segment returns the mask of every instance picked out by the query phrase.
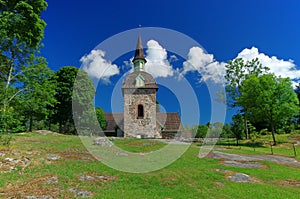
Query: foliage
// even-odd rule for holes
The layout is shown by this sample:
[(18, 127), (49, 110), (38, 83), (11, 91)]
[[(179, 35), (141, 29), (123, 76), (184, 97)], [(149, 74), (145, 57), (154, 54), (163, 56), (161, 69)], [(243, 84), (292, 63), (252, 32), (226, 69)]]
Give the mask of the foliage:
[[(296, 88), (295, 91), (297, 95), (298, 100), (300, 103), (300, 82), (297, 86), (296, 84)], [(297, 118), (297, 121), (299, 125), (300, 123), (300, 111)]]
[(195, 137), (198, 138), (205, 138), (208, 131), (208, 126), (207, 125), (199, 124), (197, 128), (197, 132)]
[(44, 30), (46, 23), (40, 18), (41, 12), (45, 10), (48, 4), (43, 0), (1, 0), (0, 3), (0, 77), (1, 81), (0, 90), (1, 105), (0, 109), (1, 113), (0, 124), (0, 131), (4, 132), (11, 131), (15, 128), (21, 130), (20, 125), (23, 121), (17, 116), (20, 114), (15, 112), (20, 106), (16, 97), (20, 94), (21, 90), (14, 88), (20, 84), (20, 80), (18, 80), (22, 67), (27, 65), (28, 59), (30, 55), (38, 53), (38, 50), (40, 46), (40, 42), (44, 36)]
[(58, 103), (55, 107), (54, 113), (52, 117), (54, 123), (59, 123), (59, 132), (62, 133), (67, 133), (65, 132), (73, 133), (74, 126), (72, 116), (72, 95), (73, 85), (78, 71), (77, 67), (67, 66), (60, 69), (55, 73), (55, 77), (54, 78), (56, 81), (56, 90), (55, 88), (56, 93), (55, 97)]
[(47, 63), (43, 57), (36, 57), (32, 56), (30, 62), (27, 67), (23, 67), (21, 71), (22, 73), (20, 77), (21, 83), (22, 81), (22, 85), (19, 89), (22, 91), (22, 95), (18, 98), (21, 102), (22, 106), (22, 110), (25, 118), (29, 121), (29, 131), (32, 131), (33, 121), (35, 119), (41, 120), (46, 119), (49, 115), (48, 107), (52, 107), (56, 104), (56, 100), (54, 96), (55, 94), (55, 83), (53, 79), (51, 79), (54, 73), (47, 67)]
[(101, 108), (97, 107), (95, 109), (96, 116), (100, 126), (102, 130), (105, 130), (107, 126), (107, 122), (104, 115), (104, 112)]
[(226, 66), (226, 74), (225, 79), (227, 80), (227, 84), (225, 88), (227, 95), (227, 102), (229, 106), (234, 107), (240, 107), (242, 112), (244, 113), (244, 129), (246, 136), (248, 140), (249, 136), (247, 124), (247, 119), (245, 107), (244, 107), (240, 104), (237, 103), (237, 99), (239, 98), (241, 94), (240, 91), (243, 81), (245, 81), (249, 76), (254, 75), (258, 76), (268, 71), (269, 69), (268, 67), (264, 66), (259, 62), (257, 58), (250, 61), (246, 61), (246, 63), (242, 58), (238, 58), (231, 61), (230, 60)]
[(12, 135), (1, 135), (0, 133), (0, 145), (4, 146), (9, 148), (11, 144), (11, 143), (14, 139)]
[(223, 138), (227, 137), (231, 137), (233, 134), (231, 127), (232, 126), (228, 123), (226, 123), (223, 127), (223, 129), (220, 137), (224, 137)]
[(95, 90), (92, 82), (85, 71), (79, 70), (75, 67), (71, 66), (66, 66), (57, 71), (55, 75), (56, 83), (56, 99), (58, 102), (57, 106), (55, 106), (55, 112), (53, 116), (53, 122), (59, 123), (60, 133), (70, 133), (75, 134), (74, 120), (76, 120), (78, 125), (82, 129), (88, 129), (93, 130), (94, 125), (90, 126), (92, 122), (97, 120), (94, 117), (94, 100)]
[(72, 109), (73, 119), (76, 123), (76, 127), (79, 128), (87, 129), (90, 131), (90, 135), (91, 134), (95, 132), (98, 133), (99, 129), (99, 126), (97, 118), (95, 114), (94, 101), (95, 91), (93, 83), (86, 72), (82, 70), (78, 70), (76, 81), (75, 80), (72, 95)]
[(210, 123), (207, 124), (208, 128), (208, 132), (206, 137), (213, 138), (218, 138), (222, 135), (223, 129), (223, 123), (220, 122), (216, 122), (212, 124)]
[(0, 27), (1, 31), (0, 33), (0, 37), (6, 39), (1, 40), (1, 44), (2, 48), (7, 49), (13, 49), (13, 47), (18, 47), (22, 45), (26, 45), (30, 48), (34, 48), (38, 46), (44, 35), (44, 29), (46, 24), (40, 17), (42, 11), (46, 10), (47, 4), (44, 0), (2, 0), (0, 3)]
[(264, 66), (259, 62), (257, 58), (250, 61), (246, 61), (246, 63), (242, 58), (238, 58), (231, 61), (230, 60), (226, 66), (226, 74), (225, 78), (227, 81), (226, 89), (227, 95), (229, 98), (227, 100), (232, 107), (241, 106), (235, 102), (240, 95), (240, 88), (242, 84), (242, 82), (248, 78), (249, 76), (254, 75), (258, 76), (263, 73), (268, 71), (269, 69), (268, 67)]
[(244, 120), (242, 115), (238, 114), (236, 116), (235, 114), (232, 118), (231, 130), (234, 135), (236, 139), (236, 144), (238, 147), (239, 143), (239, 139), (240, 140), (243, 138), (244, 134)]
[(279, 126), (279, 125), (284, 124), (298, 114), (299, 110), (299, 103), (296, 95), (293, 89), (290, 79), (286, 78), (278, 78), (272, 74), (264, 74), (266, 75), (259, 76), (253, 75), (244, 81), (240, 89), (241, 93), (240, 97), (237, 99), (237, 103), (242, 106), (246, 109), (249, 116), (250, 121), (255, 121), (253, 122), (264, 120), (267, 124), (272, 133), (274, 144), (276, 144), (275, 133)]

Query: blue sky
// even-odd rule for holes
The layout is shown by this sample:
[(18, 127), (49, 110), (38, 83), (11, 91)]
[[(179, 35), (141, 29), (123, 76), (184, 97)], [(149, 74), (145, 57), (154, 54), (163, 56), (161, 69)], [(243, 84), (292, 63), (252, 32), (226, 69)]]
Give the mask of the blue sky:
[[(47, 59), (50, 68), (56, 71), (63, 66), (72, 66), (81, 67), (83, 63), (83, 57), (89, 59), (93, 58), (91, 51), (100, 43), (117, 34), (125, 31), (137, 28), (140, 23), (144, 27), (161, 27), (177, 31), (186, 35), (200, 44), (206, 51), (202, 52), (199, 48), (187, 49), (188, 62), (193, 64), (194, 68), (189, 67), (186, 59), (175, 54), (164, 45), (164, 41), (154, 38), (144, 36), (141, 30), (146, 56), (152, 57), (158, 56), (167, 70), (166, 75), (170, 78), (175, 78), (182, 75), (186, 78), (196, 94), (199, 105), (200, 119), (201, 124), (211, 120), (211, 101), (205, 81), (217, 81), (221, 79), (223, 67), (226, 62), (237, 57), (248, 59), (258, 56), (262, 63), (270, 67), (275, 74), (292, 78), (295, 85), (300, 78), (299, 68), (300, 64), (300, 1), (296, 0), (287, 1), (271, 0), (257, 1), (259, 0), (243, 1), (233, 0), (227, 1), (215, 0), (203, 1), (199, 0), (183, 1), (117, 1), (113, 0), (109, 1), (88, 0), (83, 2), (67, 0), (62, 1), (48, 0), (48, 10), (41, 15), (47, 24), (45, 31), (44, 47), (41, 52)], [(119, 105), (111, 105), (111, 98), (113, 90), (117, 83), (130, 68), (124, 61), (129, 61), (133, 54), (129, 52), (114, 60), (110, 60), (105, 55), (99, 55), (101, 49), (97, 49), (98, 58), (118, 70), (118, 74), (111, 71), (110, 75), (98, 84), (96, 100), (96, 105), (101, 107), (106, 111), (122, 111)], [(175, 94), (162, 87), (158, 93), (158, 99), (167, 112), (182, 112)], [(186, 125), (194, 122), (193, 114), (183, 119)], [(151, 49), (147, 54), (146, 49), (153, 47), (161, 48), (158, 53), (151, 54)], [(229, 121), (233, 111), (228, 111), (225, 121)], [(132, 40), (132, 45), (133, 51), (136, 44), (136, 40)], [(162, 74), (161, 71), (154, 71), (155, 74)], [(176, 56), (176, 61), (174, 61), (172, 54)]]

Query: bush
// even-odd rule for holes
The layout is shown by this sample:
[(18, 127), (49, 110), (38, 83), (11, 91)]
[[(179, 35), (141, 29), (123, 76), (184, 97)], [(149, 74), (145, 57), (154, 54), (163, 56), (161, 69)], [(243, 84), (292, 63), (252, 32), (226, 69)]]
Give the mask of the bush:
[(265, 129), (261, 129), (260, 131), (260, 135), (270, 135), (271, 134), (266, 127)]

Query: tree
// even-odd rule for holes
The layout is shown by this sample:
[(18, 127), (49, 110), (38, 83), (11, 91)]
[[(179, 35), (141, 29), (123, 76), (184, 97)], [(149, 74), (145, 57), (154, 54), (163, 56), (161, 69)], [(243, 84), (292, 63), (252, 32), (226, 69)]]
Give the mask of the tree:
[(0, 125), (6, 129), (10, 127), (6, 125), (12, 122), (7, 120), (12, 117), (10, 111), (13, 108), (12, 103), (14, 99), (20, 91), (13, 88), (12, 84), (18, 84), (16, 78), (19, 74), (22, 66), (26, 66), (27, 59), (32, 54), (37, 53), (40, 46), (40, 42), (44, 35), (44, 30), (46, 23), (40, 18), (41, 12), (45, 10), (48, 4), (43, 0), (1, 0), (0, 3), (0, 72), (0, 78), (3, 85), (1, 85), (1, 95), (2, 100)]
[(56, 90), (55, 88), (56, 93), (55, 97), (58, 103), (55, 107), (55, 109), (53, 117), (53, 122), (58, 122), (59, 124), (59, 132), (62, 133), (68, 132), (69, 133), (74, 133), (74, 130), (72, 114), (72, 94), (74, 82), (75, 81), (78, 70), (76, 67), (69, 66), (65, 66), (57, 71), (54, 78), (56, 81)]
[(49, 115), (49, 107), (53, 107), (56, 103), (55, 94), (55, 84), (53, 79), (50, 78), (55, 74), (47, 66), (45, 58), (41, 57), (37, 57), (37, 58), (32, 55), (31, 60), (27, 67), (23, 67), (21, 70), (20, 80), (22, 84), (19, 90), (23, 93), (19, 98), (21, 102), (22, 106), (22, 110), (25, 118), (29, 120), (29, 131), (32, 131), (33, 121), (35, 119), (42, 120), (46, 120)]
[(199, 124), (197, 128), (197, 131), (196, 138), (205, 138), (208, 131), (208, 126), (207, 125)]
[(298, 114), (299, 110), (299, 103), (296, 95), (293, 89), (291, 81), (289, 78), (279, 78), (272, 74), (265, 74), (261, 76), (252, 75), (241, 84), (240, 91), (241, 95), (237, 99), (238, 104), (246, 109), (251, 121), (255, 122), (263, 120), (268, 124), (269, 129), (271, 129), (274, 145), (276, 145), (275, 133), (277, 129), (280, 124), (285, 123), (290, 120)]
[(232, 136), (232, 134), (231, 125), (228, 123), (226, 123), (223, 127), (221, 137), (228, 137)]
[(209, 137), (212, 138), (219, 138), (223, 131), (223, 125), (224, 127), (223, 123), (219, 122), (216, 122), (212, 124), (210, 123), (207, 124), (209, 129), (208, 134)]
[[(296, 84), (296, 90), (295, 91), (297, 95), (299, 103), (300, 101), (300, 82), (297, 86)], [(298, 124), (300, 124), (300, 112), (299, 112), (297, 120)]]
[(239, 104), (237, 104), (237, 99), (240, 95), (240, 89), (243, 81), (247, 79), (250, 75), (257, 75), (257, 76), (264, 73), (269, 70), (269, 68), (264, 66), (259, 62), (257, 58), (250, 61), (246, 61), (246, 63), (242, 58), (238, 58), (231, 61), (230, 60), (226, 66), (226, 74), (225, 79), (227, 80), (227, 84), (225, 88), (228, 97), (227, 101), (229, 105), (233, 108), (241, 106), (241, 110), (244, 114), (244, 127), (246, 135), (246, 139), (249, 139), (249, 134), (247, 124), (247, 117), (245, 107), (243, 107)]
[(100, 126), (102, 130), (105, 130), (107, 125), (106, 118), (105, 120), (104, 112), (101, 108), (97, 107), (95, 109), (96, 116)]
[(234, 135), (236, 139), (236, 144), (238, 147), (239, 143), (239, 140), (241, 140), (244, 134), (244, 120), (242, 115), (241, 114), (237, 114), (232, 117), (231, 130)]
[[(55, 96), (58, 103), (55, 107), (55, 113), (53, 117), (54, 121), (59, 123), (59, 129), (60, 133), (71, 133), (75, 134), (74, 119), (78, 120), (80, 124), (84, 127), (88, 128), (89, 124), (89, 121), (94, 121), (94, 117), (95, 113), (94, 108), (94, 101), (95, 91), (93, 83), (85, 71), (79, 70), (78, 68), (71, 66), (66, 66), (57, 71), (55, 75), (56, 83), (56, 94)], [(74, 118), (79, 117), (81, 118)]]
[[(77, 126), (76, 127), (81, 129), (85, 129), (89, 130), (91, 134), (98, 129), (99, 126), (97, 118), (95, 114), (94, 101), (95, 91), (93, 83), (86, 72), (82, 70), (78, 70), (76, 80), (74, 83), (73, 91), (72, 96), (72, 106), (73, 120), (75, 120)], [(83, 132), (76, 132), (82, 136)]]

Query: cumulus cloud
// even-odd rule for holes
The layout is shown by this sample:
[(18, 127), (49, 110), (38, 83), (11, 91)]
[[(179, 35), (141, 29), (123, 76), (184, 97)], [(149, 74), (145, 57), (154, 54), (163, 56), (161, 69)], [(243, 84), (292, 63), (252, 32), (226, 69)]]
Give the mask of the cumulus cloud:
[(168, 60), (167, 52), (157, 41), (153, 40), (149, 40), (147, 43), (146, 57), (147, 62), (145, 66), (145, 71), (151, 74), (154, 78), (159, 77), (165, 77), (172, 76), (174, 73), (173, 69)]
[(117, 65), (113, 64), (108, 60), (105, 59), (105, 52), (101, 50), (93, 50), (87, 55), (83, 56), (80, 60), (82, 63), (82, 69), (87, 72), (90, 77), (93, 78), (98, 79), (102, 81), (107, 83), (111, 81), (108, 79), (112, 76), (119, 74), (119, 69)]
[(192, 47), (189, 51), (188, 55), (188, 59), (184, 62), (183, 63), (183, 69), (182, 73), (183, 75), (187, 73), (192, 71), (196, 71), (200, 73), (201, 77), (201, 81), (211, 81), (217, 83), (224, 83), (225, 81), (224, 77), (225, 75), (225, 63), (216, 61), (214, 58), (213, 54), (209, 54), (205, 52), (202, 48), (198, 47)]
[(294, 64), (293, 60), (286, 60), (280, 59), (275, 56), (271, 56), (271, 57), (263, 53), (260, 53), (256, 47), (253, 47), (250, 49), (247, 48), (243, 50), (238, 54), (237, 58), (242, 58), (247, 61), (256, 58), (262, 63), (262, 65), (266, 66), (270, 68), (270, 72), (275, 74), (276, 76), (287, 77), (288, 77), (294, 81), (294, 86), (298, 81), (299, 83), (300, 75), (300, 70), (297, 69), (295, 64)]

